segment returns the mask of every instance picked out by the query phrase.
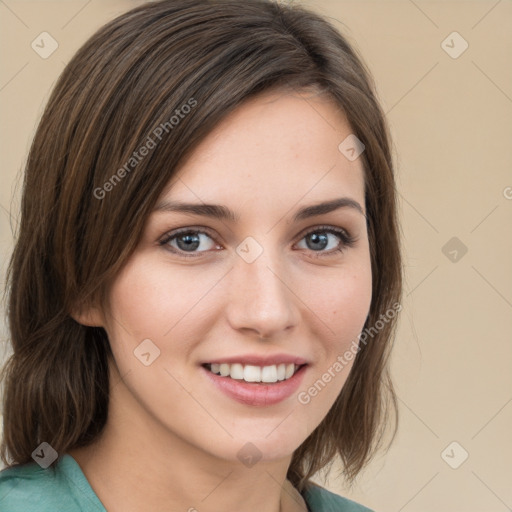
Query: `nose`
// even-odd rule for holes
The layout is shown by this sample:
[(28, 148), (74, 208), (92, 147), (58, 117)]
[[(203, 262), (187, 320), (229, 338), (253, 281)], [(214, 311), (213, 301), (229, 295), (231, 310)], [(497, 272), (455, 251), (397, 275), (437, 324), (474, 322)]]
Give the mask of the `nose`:
[(249, 263), (240, 258), (236, 260), (233, 270), (229, 274), (229, 301), (227, 309), (228, 320), (232, 328), (246, 334), (252, 333), (261, 338), (270, 339), (275, 339), (290, 331), (298, 324), (300, 316), (299, 299), (294, 291), (283, 265), (279, 265), (278, 256), (272, 257), (266, 249), (255, 261)]

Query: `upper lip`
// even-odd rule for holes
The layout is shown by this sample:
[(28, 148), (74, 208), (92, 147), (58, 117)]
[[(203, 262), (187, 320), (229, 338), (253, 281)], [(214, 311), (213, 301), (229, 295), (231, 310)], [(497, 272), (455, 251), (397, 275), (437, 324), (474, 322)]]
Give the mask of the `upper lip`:
[(302, 365), (307, 364), (307, 360), (298, 356), (286, 354), (263, 355), (251, 354), (244, 355), (240, 355), (221, 357), (206, 361), (202, 364), (223, 364), (221, 363), (233, 364), (238, 363), (244, 365), (267, 366), (283, 364), (291, 364)]

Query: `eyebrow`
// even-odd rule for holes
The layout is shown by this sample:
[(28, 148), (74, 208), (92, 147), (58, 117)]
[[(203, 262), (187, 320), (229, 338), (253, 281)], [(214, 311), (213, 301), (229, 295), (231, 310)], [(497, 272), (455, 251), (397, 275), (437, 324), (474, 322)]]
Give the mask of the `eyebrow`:
[[(155, 207), (154, 212), (181, 212), (204, 216), (235, 222), (239, 222), (239, 216), (227, 207), (223, 205), (199, 203), (185, 203), (174, 201), (164, 200)], [(293, 222), (299, 221), (331, 212), (341, 208), (351, 208), (366, 216), (359, 202), (348, 197), (342, 197), (336, 199), (307, 206), (300, 209), (296, 212), (293, 218)]]

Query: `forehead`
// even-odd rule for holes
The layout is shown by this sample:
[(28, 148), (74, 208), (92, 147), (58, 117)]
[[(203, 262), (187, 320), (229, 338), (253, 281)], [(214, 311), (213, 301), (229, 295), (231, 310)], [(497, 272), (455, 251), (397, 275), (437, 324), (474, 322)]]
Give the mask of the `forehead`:
[(180, 167), (162, 197), (190, 201), (245, 203), (258, 201), (260, 205), (278, 204), (291, 207), (303, 198), (307, 202), (328, 199), (342, 195), (354, 197), (364, 205), (364, 178), (361, 158), (350, 162), (338, 148), (339, 144), (353, 132), (343, 113), (329, 96), (309, 93), (267, 92), (247, 101), (224, 119), (201, 143)]

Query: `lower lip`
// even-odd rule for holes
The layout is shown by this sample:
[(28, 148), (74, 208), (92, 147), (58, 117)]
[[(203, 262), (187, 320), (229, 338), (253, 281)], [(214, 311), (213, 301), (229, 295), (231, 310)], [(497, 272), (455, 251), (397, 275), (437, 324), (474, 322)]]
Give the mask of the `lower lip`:
[(276, 404), (288, 398), (297, 390), (301, 383), (307, 367), (305, 365), (300, 368), (292, 377), (286, 380), (273, 383), (248, 383), (243, 380), (239, 380), (220, 376), (211, 372), (202, 366), (201, 369), (206, 375), (224, 394), (238, 402), (246, 405), (255, 406), (267, 406)]

